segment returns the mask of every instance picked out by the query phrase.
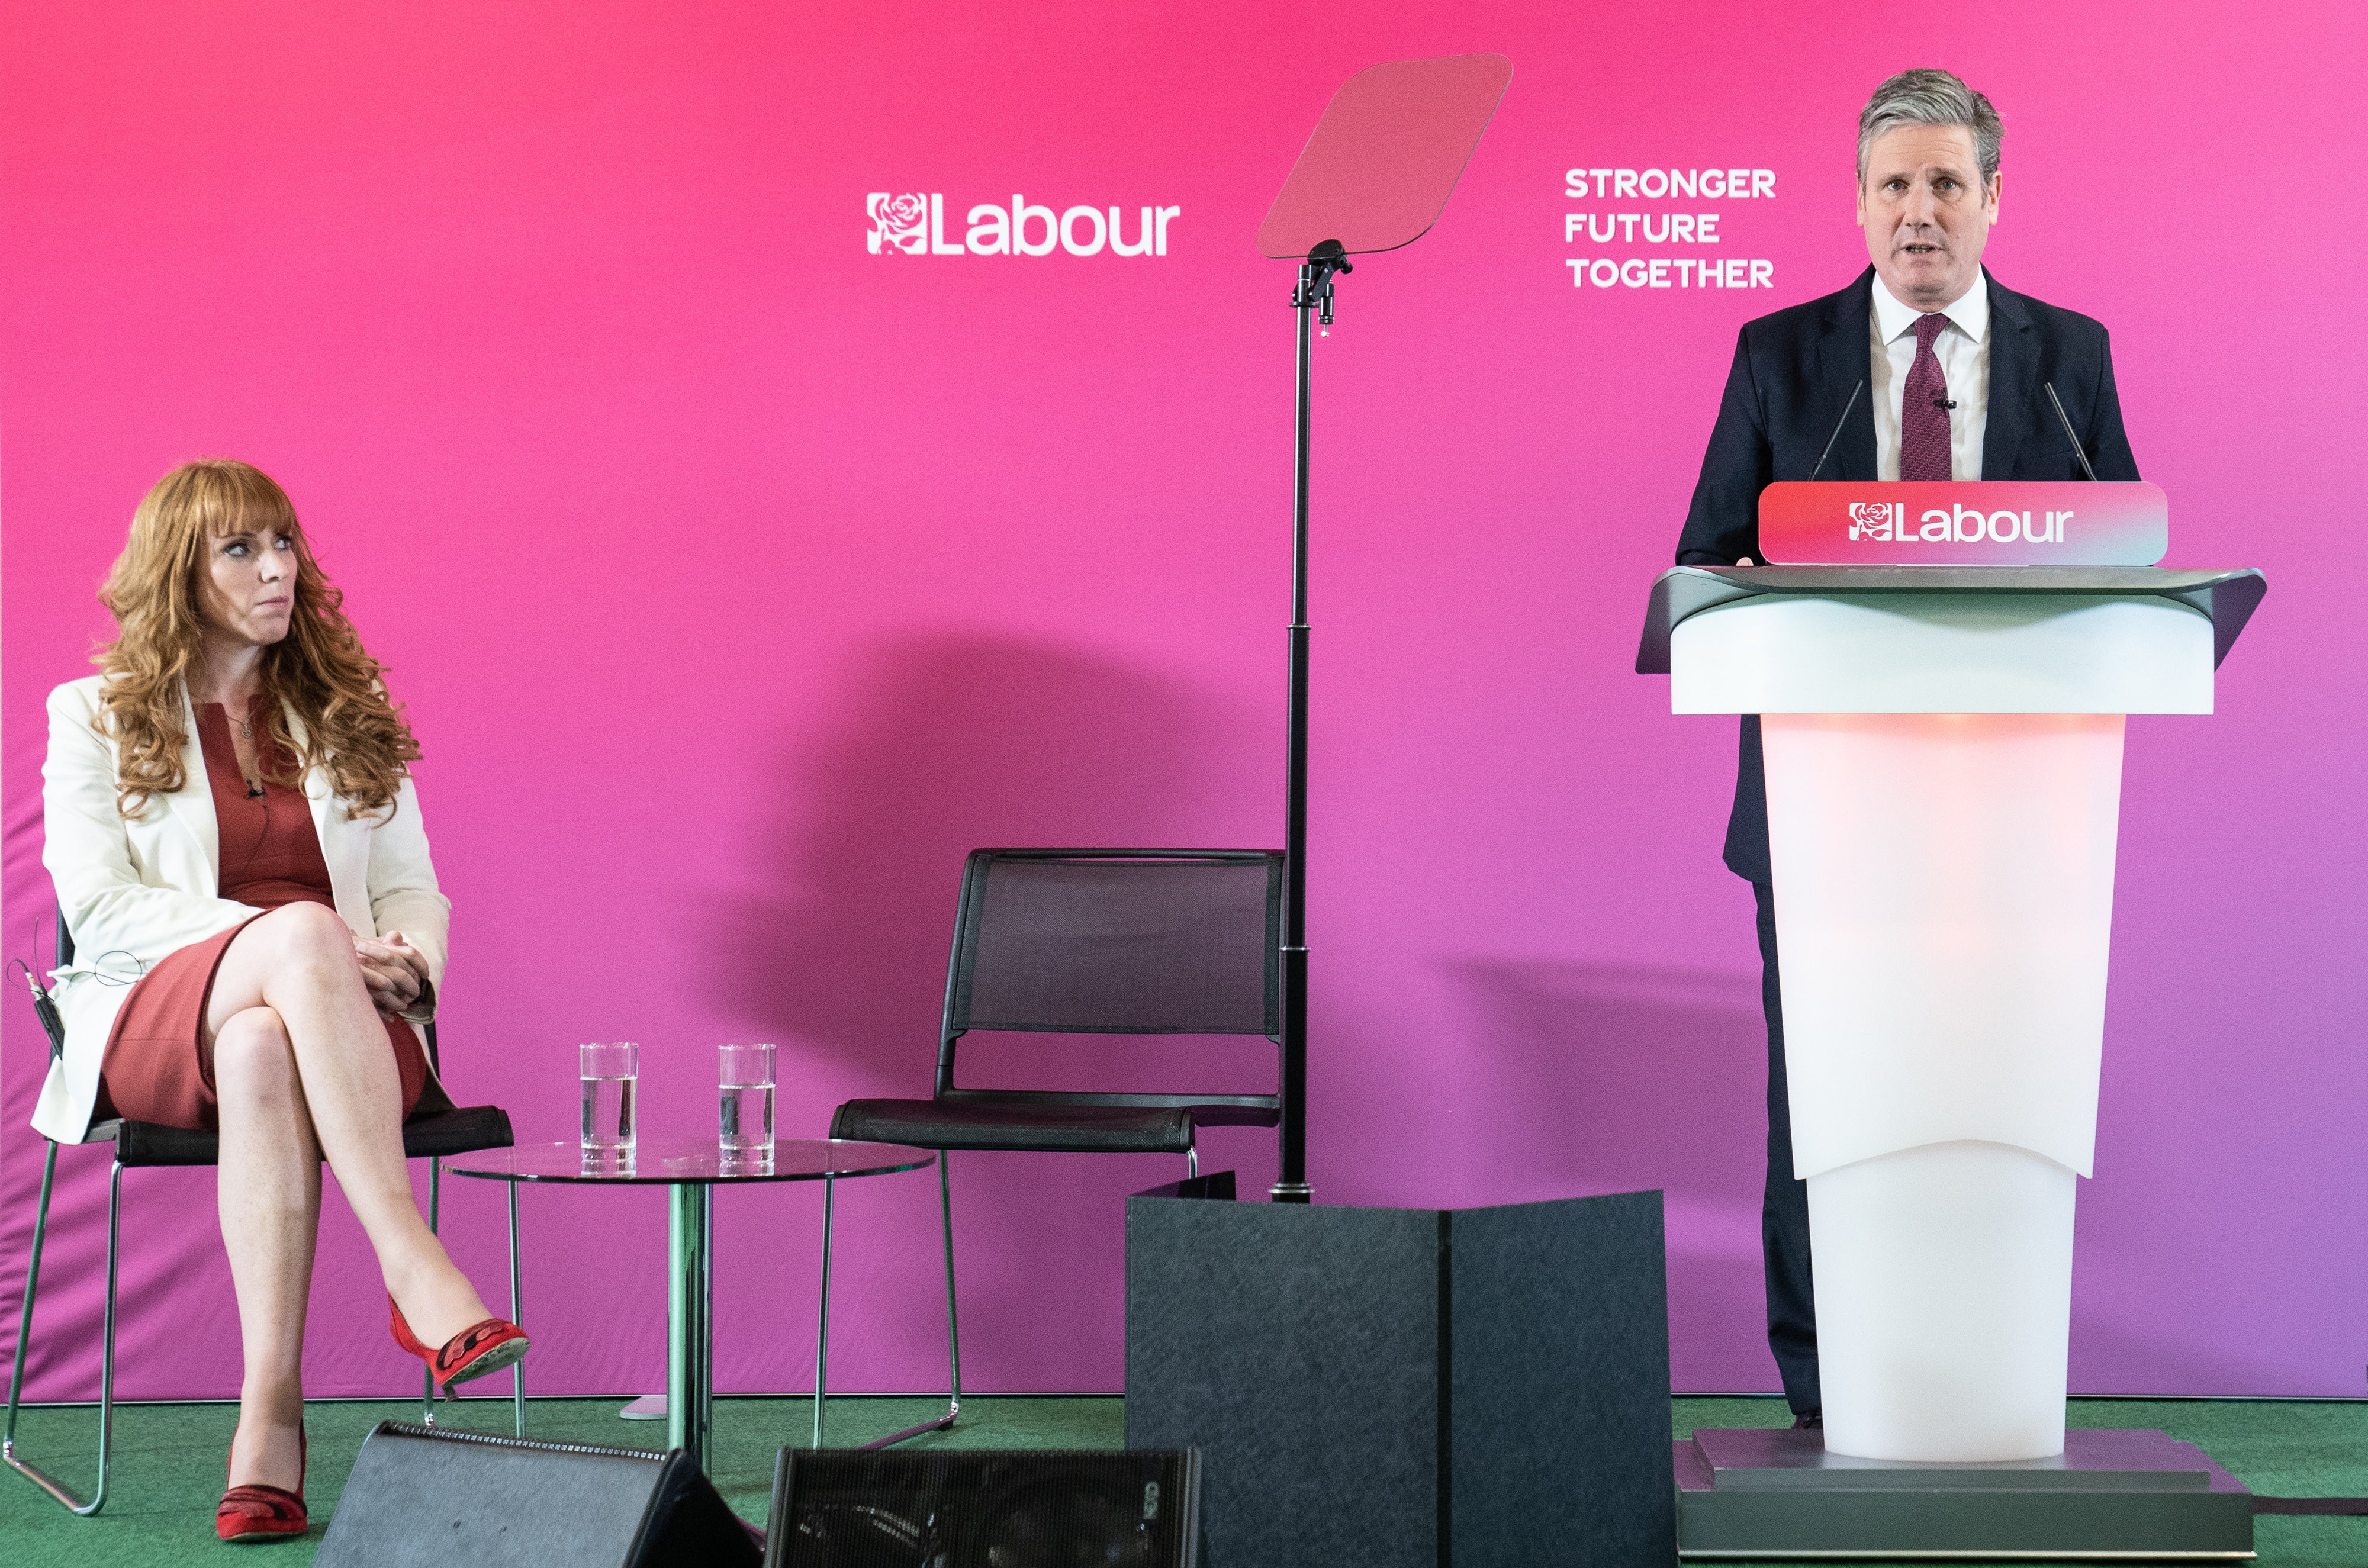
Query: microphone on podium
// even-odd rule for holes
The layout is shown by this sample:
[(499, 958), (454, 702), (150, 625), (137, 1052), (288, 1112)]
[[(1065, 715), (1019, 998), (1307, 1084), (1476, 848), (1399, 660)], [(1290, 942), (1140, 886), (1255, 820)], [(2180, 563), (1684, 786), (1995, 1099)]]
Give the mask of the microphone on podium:
[(1815, 481), (1830, 455), (1841, 431), (1865, 386), (1865, 381), (1862, 377), (1854, 387), (1840, 417), (1837, 422), (1821, 455), (1809, 476), (1809, 481)]
[(2085, 478), (2090, 482), (2097, 482), (2092, 466), (2051, 381), (2043, 384), (2067, 436)]

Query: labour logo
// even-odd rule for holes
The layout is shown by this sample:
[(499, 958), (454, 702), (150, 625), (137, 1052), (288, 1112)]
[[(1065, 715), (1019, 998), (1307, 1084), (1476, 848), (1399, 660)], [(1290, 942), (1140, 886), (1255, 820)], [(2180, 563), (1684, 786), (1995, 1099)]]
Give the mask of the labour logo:
[(1904, 504), (1855, 502), (1849, 506), (1850, 520), (1847, 536), (1852, 540), (1868, 540), (1886, 541), (1904, 537)]
[(1008, 207), (999, 202), (951, 208), (957, 222), (968, 225), (950, 232), (947, 199), (943, 192), (897, 193), (873, 192), (866, 197), (866, 246), (871, 255), (1047, 256), (1060, 252), (1073, 256), (1164, 257), (1169, 254), (1170, 223), (1180, 216), (1180, 206), (1076, 204), (1064, 209), (1031, 202), (1021, 193), (1013, 193)]
[(871, 193), (867, 197), (867, 213), (873, 226), (866, 237), (870, 254), (927, 254), (928, 246), (928, 224), (930, 204), (925, 194)]

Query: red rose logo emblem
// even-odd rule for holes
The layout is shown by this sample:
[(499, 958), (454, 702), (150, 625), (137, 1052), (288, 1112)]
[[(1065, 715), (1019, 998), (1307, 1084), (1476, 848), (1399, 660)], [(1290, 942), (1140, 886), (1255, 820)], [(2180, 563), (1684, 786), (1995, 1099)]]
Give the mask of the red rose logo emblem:
[(873, 226), (866, 239), (871, 254), (926, 254), (928, 245), (927, 224), (929, 199), (923, 194), (871, 193), (867, 198), (867, 213)]

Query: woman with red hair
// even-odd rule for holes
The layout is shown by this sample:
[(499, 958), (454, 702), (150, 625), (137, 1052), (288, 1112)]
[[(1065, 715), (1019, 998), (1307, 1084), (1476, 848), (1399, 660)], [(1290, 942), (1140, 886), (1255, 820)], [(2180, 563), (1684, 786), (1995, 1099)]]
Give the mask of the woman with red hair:
[(102, 670), (51, 694), (43, 855), (78, 956), (57, 978), (66, 1045), (43, 1088), (33, 1123), (52, 1140), (79, 1142), (94, 1119), (115, 1117), (219, 1132), (219, 1216), (239, 1310), (245, 1369), (217, 1533), (229, 1541), (304, 1533), (302, 1348), (325, 1159), (378, 1255), (396, 1340), (447, 1385), (512, 1365), (529, 1346), (518, 1326), (494, 1317), (417, 1212), (400, 1132), (414, 1108), (449, 1107), (414, 1026), (432, 1017), (449, 926), (407, 767), (420, 750), (308, 546), (286, 493), (250, 464), (211, 459), (176, 468), (145, 496), (101, 596), (120, 631), (95, 659)]

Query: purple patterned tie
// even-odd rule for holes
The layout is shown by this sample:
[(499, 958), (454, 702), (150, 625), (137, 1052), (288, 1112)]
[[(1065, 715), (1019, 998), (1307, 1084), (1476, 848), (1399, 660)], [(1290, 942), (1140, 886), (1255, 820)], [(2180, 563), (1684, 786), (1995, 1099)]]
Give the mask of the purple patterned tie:
[(1905, 481), (1949, 481), (1952, 476), (1951, 423), (1945, 380), (1932, 346), (1936, 337), (1949, 324), (1943, 313), (1919, 314), (1915, 324), (1917, 352), (1904, 386), (1901, 422), (1900, 480)]

